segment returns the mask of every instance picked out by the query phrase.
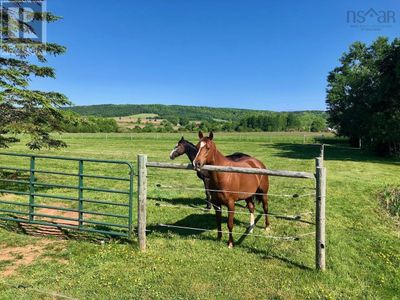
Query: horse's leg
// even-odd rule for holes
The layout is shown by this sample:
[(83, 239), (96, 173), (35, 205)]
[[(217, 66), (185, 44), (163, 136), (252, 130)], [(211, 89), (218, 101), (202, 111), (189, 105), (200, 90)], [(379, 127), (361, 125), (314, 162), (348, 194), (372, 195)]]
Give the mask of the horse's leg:
[(209, 190), (209, 183), (210, 179), (207, 177), (206, 176), (203, 180), (205, 190), (206, 198), (206, 209), (211, 209), (212, 205), (211, 204), (211, 194)]
[(230, 200), (228, 203), (228, 226), (229, 234), (228, 247), (231, 248), (234, 246), (234, 242), (232, 233), (234, 224), (234, 215), (235, 205), (234, 200)]
[[(261, 198), (258, 198), (262, 201), (263, 205), (263, 209), (265, 216), (265, 224), (264, 228), (266, 231), (270, 230), (270, 227), (268, 213), (268, 195), (266, 194), (261, 195), (257, 196)], [(263, 193), (262, 191), (259, 193)]]
[(255, 210), (255, 206), (252, 197), (246, 199), (248, 210), (249, 208), (250, 216), (250, 222), (249, 233), (252, 233), (253, 231), (254, 226), (255, 222), (254, 212)]
[(221, 217), (222, 214), (221, 209), (221, 205), (212, 204), (215, 210), (216, 217), (217, 229), (217, 238), (219, 241), (222, 237)]

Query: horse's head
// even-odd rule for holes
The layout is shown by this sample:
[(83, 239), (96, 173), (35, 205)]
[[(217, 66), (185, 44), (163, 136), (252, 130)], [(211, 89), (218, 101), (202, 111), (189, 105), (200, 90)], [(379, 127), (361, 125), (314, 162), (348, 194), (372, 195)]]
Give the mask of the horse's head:
[(206, 164), (210, 164), (211, 163), (214, 156), (215, 151), (216, 147), (213, 141), (213, 132), (209, 132), (209, 136), (204, 136), (202, 132), (200, 130), (199, 135), (200, 142), (195, 146), (197, 147), (198, 151), (197, 155), (194, 160), (193, 163), (195, 169), (199, 169)]
[(182, 137), (178, 142), (174, 148), (171, 152), (170, 155), (170, 159), (173, 160), (177, 157), (183, 155), (185, 152), (185, 148), (184, 143), (185, 141), (183, 135)]

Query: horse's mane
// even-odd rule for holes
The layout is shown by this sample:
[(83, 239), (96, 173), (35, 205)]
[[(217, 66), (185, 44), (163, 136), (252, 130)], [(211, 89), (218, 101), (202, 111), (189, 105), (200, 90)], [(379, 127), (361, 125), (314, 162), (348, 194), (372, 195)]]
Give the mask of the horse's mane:
[(184, 139), (184, 140), (181, 141), (184, 142), (187, 144), (188, 144), (194, 148), (196, 148), (197, 149), (195, 145), (192, 143)]

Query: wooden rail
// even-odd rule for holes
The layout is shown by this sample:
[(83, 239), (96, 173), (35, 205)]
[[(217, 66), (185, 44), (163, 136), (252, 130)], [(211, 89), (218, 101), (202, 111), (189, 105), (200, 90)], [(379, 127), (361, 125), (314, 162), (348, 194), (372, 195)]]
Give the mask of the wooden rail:
[[(260, 169), (223, 166), (206, 165), (201, 168), (201, 170), (223, 172), (230, 172), (239, 173), (254, 174), (274, 176), (295, 178), (314, 179), (315, 175), (311, 173), (281, 170)], [(193, 170), (194, 168), (192, 164), (178, 164), (158, 162), (147, 162), (146, 167), (159, 168), (181, 169), (185, 170)]]

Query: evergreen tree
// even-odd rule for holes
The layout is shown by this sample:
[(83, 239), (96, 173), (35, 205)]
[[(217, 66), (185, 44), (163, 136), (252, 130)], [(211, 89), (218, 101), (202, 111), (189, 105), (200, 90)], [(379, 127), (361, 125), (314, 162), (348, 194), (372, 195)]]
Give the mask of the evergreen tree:
[[(19, 140), (10, 136), (20, 133), (29, 134), (31, 138), (27, 145), (30, 149), (40, 149), (44, 147), (62, 147), (67, 146), (64, 142), (51, 137), (50, 132), (55, 131), (61, 131), (61, 125), (64, 121), (64, 115), (60, 113), (59, 108), (70, 104), (67, 98), (58, 92), (48, 91), (39, 91), (28, 88), (32, 77), (55, 78), (55, 70), (47, 65), (46, 55), (52, 55), (56, 56), (64, 53), (66, 48), (54, 43), (44, 43), (28, 36), (35, 33), (33, 27), (27, 22), (20, 20), (20, 15), (30, 15), (28, 19), (49, 23), (56, 21), (60, 18), (48, 12), (34, 12), (24, 8), (23, 2), (15, 3), (19, 10), (18, 14), (6, 7), (1, 5), (1, 20), (0, 32), (2, 39), (0, 45), (0, 147), (6, 147), (11, 143)], [(34, 4), (40, 7), (42, 1), (35, 1)], [(21, 38), (20, 32), (25, 33), (26, 38)]]

